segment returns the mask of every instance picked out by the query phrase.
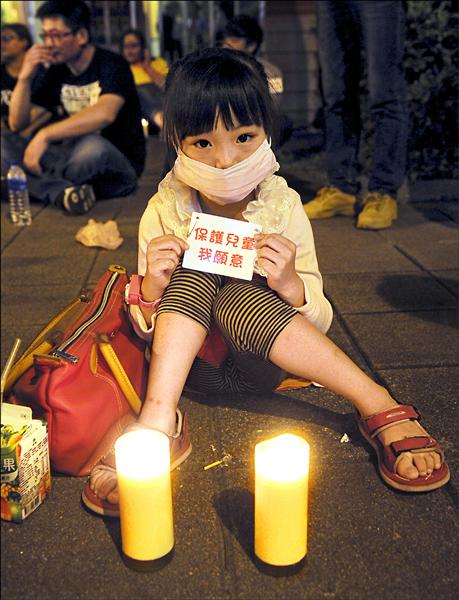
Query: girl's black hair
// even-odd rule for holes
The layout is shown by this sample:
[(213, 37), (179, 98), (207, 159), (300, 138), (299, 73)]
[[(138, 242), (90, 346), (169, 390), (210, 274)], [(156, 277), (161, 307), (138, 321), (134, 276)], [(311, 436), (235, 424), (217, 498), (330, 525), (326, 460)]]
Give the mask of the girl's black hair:
[(145, 38), (143, 34), (140, 30), (136, 29), (129, 29), (123, 33), (121, 37), (120, 44), (121, 51), (123, 51), (125, 37), (128, 35), (134, 35), (138, 40), (139, 41), (142, 52), (144, 51), (146, 47), (146, 43)]
[(33, 40), (31, 34), (29, 30), (25, 25), (18, 23), (8, 23), (1, 26), (1, 31), (10, 30), (16, 34), (19, 39), (27, 41), (27, 45), (24, 49), (27, 50), (33, 45)]
[(170, 163), (175, 159), (176, 149), (185, 138), (213, 130), (218, 117), (222, 118), (225, 127), (229, 130), (235, 126), (234, 118), (242, 125), (255, 125), (263, 127), (268, 137), (275, 138), (276, 109), (270, 94), (267, 78), (262, 65), (252, 56), (237, 50), (218, 48), (209, 48), (191, 53), (173, 64), (166, 79), (166, 89), (164, 109), (164, 128), (163, 133)]

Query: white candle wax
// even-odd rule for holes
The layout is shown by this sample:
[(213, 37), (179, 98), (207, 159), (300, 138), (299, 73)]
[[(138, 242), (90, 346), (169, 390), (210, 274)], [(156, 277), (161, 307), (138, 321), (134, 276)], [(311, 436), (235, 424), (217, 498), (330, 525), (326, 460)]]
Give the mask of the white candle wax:
[(309, 460), (309, 444), (299, 436), (288, 434), (283, 434), (257, 444), (255, 450), (255, 553), (262, 561), (275, 566), (293, 565), (301, 560), (307, 552), (307, 507)]
[(172, 550), (174, 543), (172, 503), (170, 472), (170, 459), (169, 440), (166, 435), (158, 431), (144, 429), (130, 432), (121, 436), (115, 443), (116, 466), (118, 479), (120, 515), (123, 553), (136, 560), (151, 561), (162, 557)]

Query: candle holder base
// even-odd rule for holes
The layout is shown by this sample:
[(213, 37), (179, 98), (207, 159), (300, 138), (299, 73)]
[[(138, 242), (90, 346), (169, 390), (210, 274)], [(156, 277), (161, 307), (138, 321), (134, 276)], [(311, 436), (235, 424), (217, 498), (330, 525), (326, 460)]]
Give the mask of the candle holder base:
[(167, 565), (172, 559), (174, 555), (175, 551), (175, 547), (173, 547), (170, 552), (163, 556), (157, 559), (151, 560), (140, 560), (127, 556), (123, 551), (122, 556), (124, 564), (130, 569), (142, 572), (153, 572), (158, 571)]
[(254, 563), (258, 570), (267, 575), (275, 577), (285, 577), (297, 574), (304, 566), (306, 562), (306, 556), (304, 557), (298, 562), (291, 565), (281, 566), (272, 565), (261, 560), (255, 555), (254, 559)]

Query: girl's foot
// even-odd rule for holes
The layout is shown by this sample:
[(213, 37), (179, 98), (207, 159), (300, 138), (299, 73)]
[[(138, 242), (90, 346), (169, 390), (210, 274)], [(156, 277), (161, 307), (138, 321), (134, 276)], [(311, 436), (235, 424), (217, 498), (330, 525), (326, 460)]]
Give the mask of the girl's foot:
[[(441, 469), (442, 459), (439, 453), (433, 451), (414, 454), (406, 450), (402, 455), (397, 465), (397, 473), (404, 478), (413, 480), (421, 476), (424, 477), (431, 474), (435, 470)], [(385, 446), (389, 446), (393, 442), (412, 437), (425, 436), (429, 434), (420, 425), (417, 421), (406, 421), (393, 426), (381, 432), (378, 437)]]
[(418, 422), (419, 416), (416, 410), (411, 406), (397, 404), (393, 400), (390, 406), (371, 415), (363, 417), (359, 415), (358, 423), (360, 431), (377, 452), (380, 474), (386, 482), (393, 487), (406, 491), (427, 491), (438, 488), (449, 480), (449, 470), (440, 447)]
[[(82, 493), (82, 501), (92, 511), (103, 516), (119, 517), (119, 499), (114, 448), (113, 445), (111, 449), (93, 468), (88, 481)], [(188, 435), (186, 414), (183, 415), (177, 408), (176, 415), (176, 431), (173, 435), (169, 435), (171, 454), (171, 471), (185, 461), (191, 452), (192, 448)], [(129, 425), (124, 429), (124, 433), (138, 429), (143, 429), (148, 427), (141, 423), (136, 422)]]

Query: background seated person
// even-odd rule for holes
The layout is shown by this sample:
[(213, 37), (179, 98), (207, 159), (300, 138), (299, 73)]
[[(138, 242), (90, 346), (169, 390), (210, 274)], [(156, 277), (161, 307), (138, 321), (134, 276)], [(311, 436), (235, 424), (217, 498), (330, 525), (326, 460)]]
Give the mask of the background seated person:
[[(31, 35), (28, 29), (25, 25), (19, 23), (3, 24), (1, 30), (1, 69), (0, 73), (1, 87), (1, 132), (9, 131), (8, 123), (9, 107), (13, 90), (16, 84), (18, 75), (22, 65), (26, 51), (32, 46), (33, 42)], [(51, 119), (51, 114), (42, 107), (33, 105), (31, 108), (30, 121), (30, 125), (19, 132), (21, 136), (28, 137)]]
[[(237, 15), (228, 21), (224, 29), (217, 34), (216, 45), (221, 47), (234, 49), (243, 51), (255, 57), (263, 66), (268, 79), (271, 92), (274, 96), (278, 105), (281, 103), (283, 90), (283, 78), (281, 70), (276, 66), (264, 59), (259, 58), (257, 55), (263, 41), (264, 36), (263, 31), (255, 18), (247, 15)], [(285, 143), (290, 137), (294, 126), (288, 116), (279, 111), (280, 118), (279, 137), (278, 145)]]
[(92, 45), (90, 34), (90, 9), (83, 0), (50, 0), (40, 5), (36, 15), (42, 22), (42, 44), (35, 44), (26, 53), (10, 103), (9, 124), (12, 131), (18, 132), (28, 123), (31, 101), (54, 112), (57, 120), (39, 130), (28, 143), (17, 135), (2, 136), (2, 172), (11, 160), (21, 160), (27, 172), (29, 191), (32, 198), (57, 205), (74, 214), (81, 214), (90, 210), (96, 199), (126, 195), (132, 192), (143, 169), (145, 157), (145, 142), (141, 125), (140, 106), (131, 72), (124, 59), (117, 54)]
[(165, 79), (168, 72), (168, 65), (166, 60), (162, 58), (152, 58), (146, 46), (145, 38), (139, 30), (131, 29), (124, 33), (121, 39), (121, 50), (124, 57), (129, 64), (133, 75), (139, 98), (142, 112), (142, 117), (153, 123), (160, 129), (162, 128), (163, 118), (162, 110), (163, 106), (164, 89)]

